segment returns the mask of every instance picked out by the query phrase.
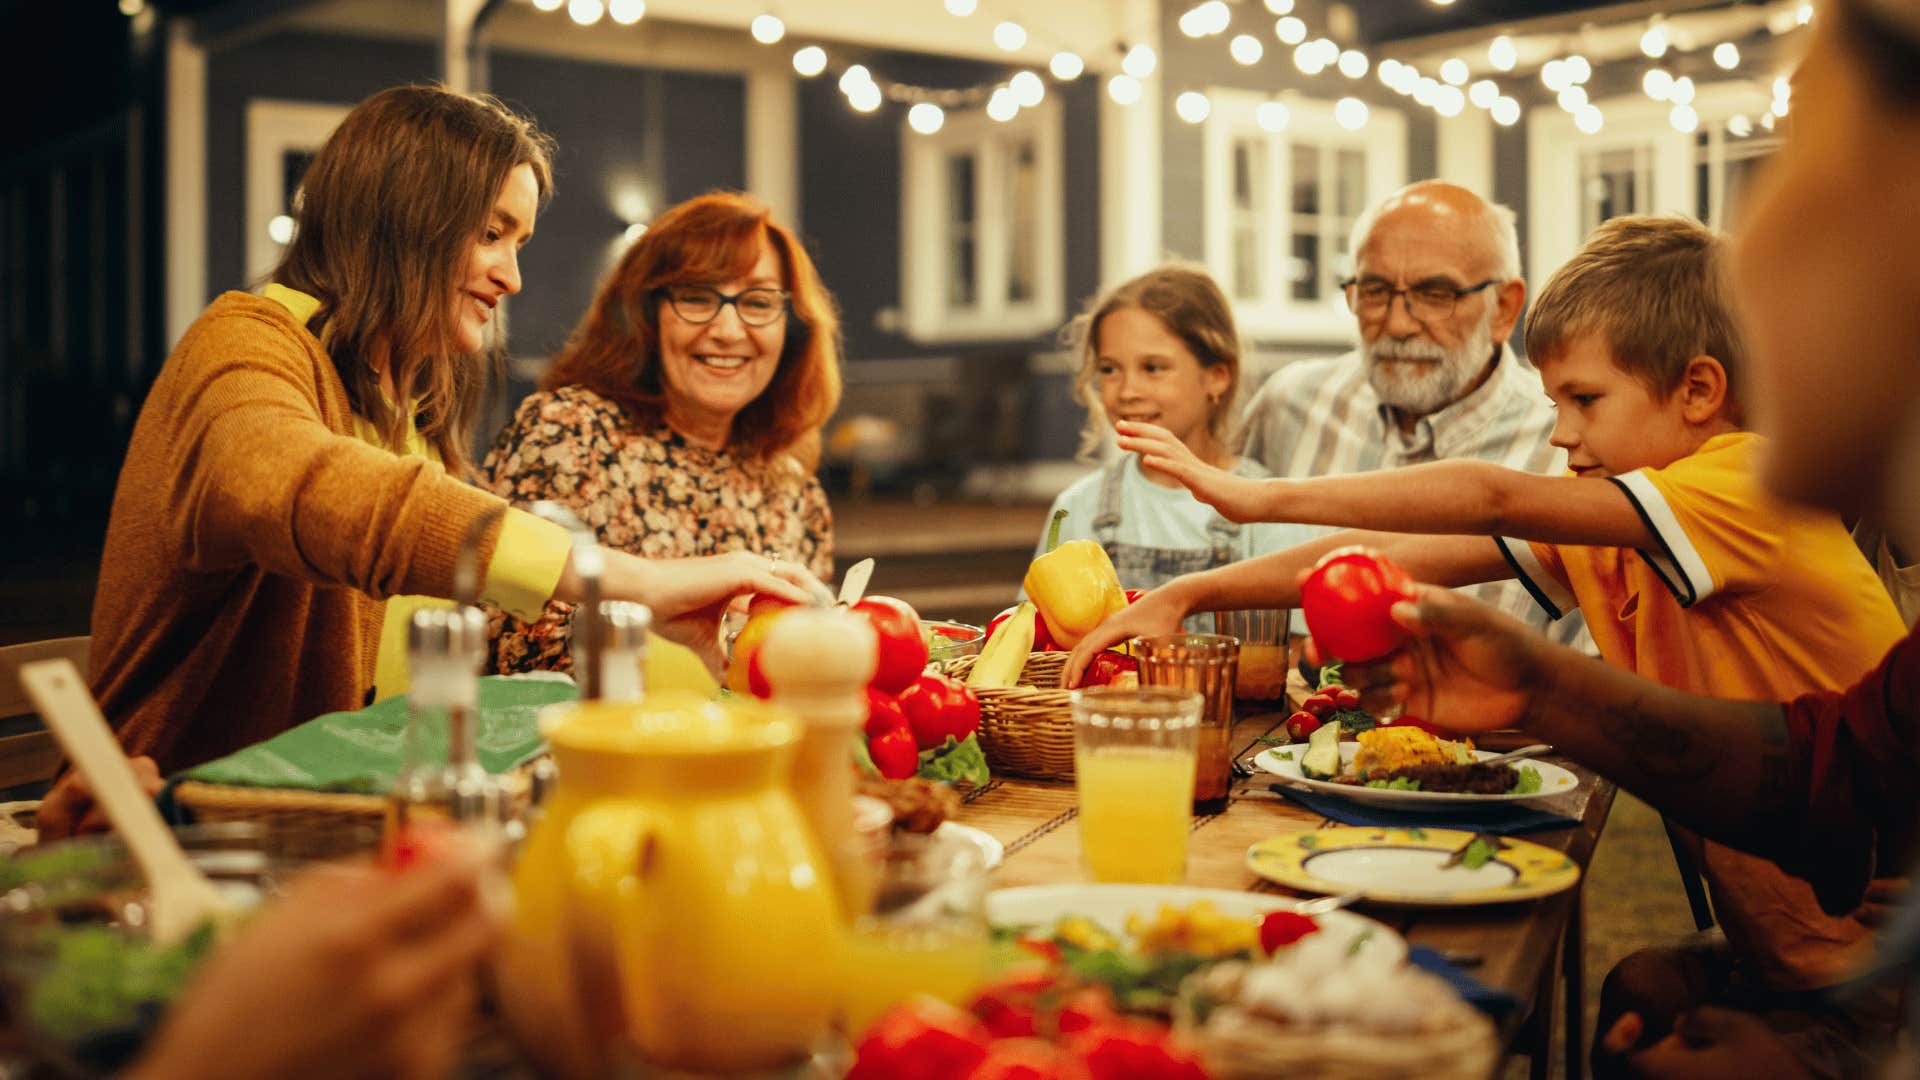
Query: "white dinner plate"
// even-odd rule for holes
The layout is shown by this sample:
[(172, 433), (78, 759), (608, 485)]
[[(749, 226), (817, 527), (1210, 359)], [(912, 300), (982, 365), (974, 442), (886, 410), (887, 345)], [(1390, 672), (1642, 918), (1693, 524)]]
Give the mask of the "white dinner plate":
[[(1306, 778), (1301, 773), (1299, 759), (1305, 752), (1305, 744), (1291, 744), (1262, 751), (1253, 761), (1256, 765), (1279, 778), (1287, 786), (1316, 793), (1341, 797), (1356, 803), (1390, 807), (1405, 811), (1445, 812), (1467, 804), (1521, 803), (1549, 798), (1577, 790), (1580, 782), (1574, 773), (1560, 766), (1534, 759), (1525, 759), (1511, 763), (1516, 768), (1534, 768), (1541, 777), (1541, 790), (1526, 794), (1484, 794), (1398, 790), (1336, 783)], [(1350, 764), (1360, 744), (1354, 740), (1339, 743), (1343, 770)], [(1498, 755), (1488, 751), (1474, 750), (1476, 758), (1482, 760)]]
[(971, 842), (980, 849), (985, 869), (990, 871), (1000, 865), (1004, 857), (1004, 846), (998, 839), (980, 829), (949, 820), (941, 823), (932, 835), (960, 839)]
[[(1139, 914), (1151, 919), (1163, 904), (1184, 907), (1205, 900), (1224, 916), (1249, 918), (1274, 911), (1293, 909), (1300, 901), (1279, 895), (1194, 887), (1115, 884), (1061, 884), (991, 890), (986, 897), (986, 914), (994, 926), (1049, 928), (1066, 915), (1084, 916), (1115, 935), (1125, 935), (1128, 915)], [(1405, 960), (1408, 944), (1394, 931), (1372, 919), (1344, 909), (1314, 916), (1323, 931), (1350, 941), (1350, 955), (1388, 968)]]

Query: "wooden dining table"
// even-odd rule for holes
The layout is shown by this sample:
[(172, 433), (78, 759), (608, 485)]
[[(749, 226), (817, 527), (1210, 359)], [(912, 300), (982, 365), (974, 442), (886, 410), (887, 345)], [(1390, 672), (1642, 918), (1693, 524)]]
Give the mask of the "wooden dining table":
[[(1410, 944), (1431, 948), (1466, 969), (1480, 984), (1512, 995), (1518, 1006), (1495, 1020), (1509, 1050), (1531, 1055), (1535, 1075), (1544, 1075), (1557, 988), (1564, 980), (1570, 1039), (1566, 1039), (1567, 1076), (1581, 1076), (1585, 1060), (1577, 1034), (1581, 1020), (1581, 885), (1541, 899), (1470, 907), (1396, 907), (1359, 902), (1353, 909), (1398, 931)], [(1002, 776), (967, 792), (956, 820), (989, 833), (1005, 847), (1005, 859), (992, 875), (992, 888), (1089, 881), (1081, 862), (1076, 794), (1073, 783)], [(1339, 825), (1270, 790), (1274, 777), (1257, 769), (1236, 778), (1225, 811), (1192, 818), (1186, 885), (1280, 894), (1294, 893), (1253, 873), (1246, 865), (1246, 850), (1261, 839)], [(1611, 808), (1616, 790), (1611, 783), (1569, 759), (1551, 756), (1544, 758), (1575, 773), (1577, 789), (1528, 804), (1577, 821), (1577, 826), (1525, 834), (1524, 840), (1567, 854), (1585, 872)], [(1248, 762), (1284, 730), (1285, 712), (1243, 711), (1236, 717), (1231, 744), (1238, 762)], [(1515, 736), (1508, 745), (1482, 740), (1487, 749), (1511, 750), (1527, 740)]]

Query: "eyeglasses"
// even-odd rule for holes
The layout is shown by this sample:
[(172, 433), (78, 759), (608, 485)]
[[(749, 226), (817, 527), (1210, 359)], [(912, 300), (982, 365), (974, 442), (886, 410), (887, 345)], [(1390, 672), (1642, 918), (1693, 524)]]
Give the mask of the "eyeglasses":
[(1426, 281), (1404, 288), (1396, 288), (1384, 281), (1376, 279), (1349, 279), (1341, 282), (1350, 310), (1361, 317), (1378, 320), (1386, 317), (1396, 296), (1404, 296), (1409, 316), (1425, 324), (1449, 318), (1462, 297), (1479, 292), (1497, 283), (1500, 279), (1488, 279), (1464, 289), (1443, 281)]
[(725, 306), (733, 305), (742, 323), (754, 327), (769, 325), (784, 317), (790, 292), (767, 288), (751, 288), (732, 295), (725, 294), (714, 288), (703, 286), (672, 286), (663, 290), (670, 305), (681, 319), (694, 325), (703, 325), (714, 320)]

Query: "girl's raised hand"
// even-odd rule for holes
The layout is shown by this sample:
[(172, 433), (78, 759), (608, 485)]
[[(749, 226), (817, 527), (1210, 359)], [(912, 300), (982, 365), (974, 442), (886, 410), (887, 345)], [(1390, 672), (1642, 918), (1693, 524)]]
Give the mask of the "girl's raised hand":
[(1265, 500), (1262, 493), (1262, 481), (1242, 477), (1204, 462), (1168, 430), (1157, 425), (1134, 421), (1118, 421), (1116, 425), (1119, 449), (1141, 455), (1143, 467), (1169, 476), (1190, 490), (1197, 499), (1213, 507), (1229, 521), (1240, 523), (1264, 520)]

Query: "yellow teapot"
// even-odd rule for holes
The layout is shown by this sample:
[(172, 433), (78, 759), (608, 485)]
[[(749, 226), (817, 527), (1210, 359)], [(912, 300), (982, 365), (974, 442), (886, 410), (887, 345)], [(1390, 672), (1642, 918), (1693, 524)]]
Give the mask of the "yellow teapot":
[(591, 702), (559, 709), (547, 734), (560, 777), (515, 869), (517, 908), (496, 967), (503, 1010), (521, 1045), (547, 1076), (610, 1076), (627, 1057), (657, 1069), (713, 1073), (765, 1071), (803, 1060), (830, 1025), (836, 1002), (841, 926), (829, 870), (791, 792), (791, 764), (802, 726), (788, 713), (753, 701), (710, 702), (690, 694), (658, 693), (639, 703)]

